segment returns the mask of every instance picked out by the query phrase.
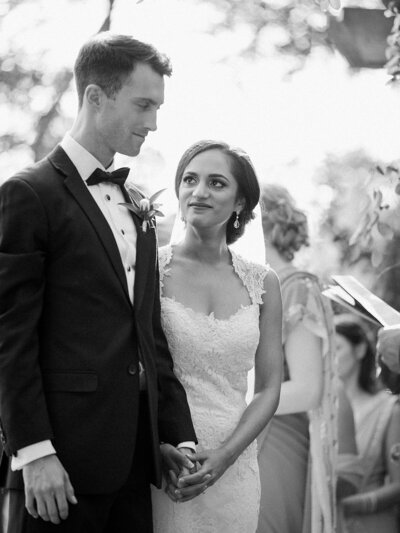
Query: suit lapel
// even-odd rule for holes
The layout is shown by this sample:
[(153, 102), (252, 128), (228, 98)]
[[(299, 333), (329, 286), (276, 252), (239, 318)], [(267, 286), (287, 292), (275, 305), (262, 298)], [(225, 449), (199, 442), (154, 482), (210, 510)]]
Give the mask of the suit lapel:
[[(137, 234), (136, 257), (134, 296), (134, 304), (135, 312), (139, 311), (142, 304), (146, 285), (146, 280), (149, 276), (149, 272), (153, 272), (154, 266), (151, 265), (151, 260), (153, 248), (155, 247), (154, 229), (148, 228), (146, 232), (142, 231), (141, 220), (134, 212), (130, 211), (136, 228)], [(129, 196), (126, 190), (123, 188), (123, 193), (126, 201), (130, 202)]]
[(50, 161), (56, 169), (66, 176), (64, 183), (79, 205), (93, 226), (115, 271), (116, 274), (129, 301), (130, 301), (126, 278), (117, 244), (108, 223), (97, 204), (91, 195), (75, 167), (62, 148), (58, 146), (49, 156)]

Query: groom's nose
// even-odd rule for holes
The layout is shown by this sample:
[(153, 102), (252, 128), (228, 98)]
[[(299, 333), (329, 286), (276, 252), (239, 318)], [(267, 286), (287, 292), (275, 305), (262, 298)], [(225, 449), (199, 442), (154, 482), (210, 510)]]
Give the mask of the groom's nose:
[(147, 113), (145, 121), (145, 126), (148, 131), (156, 131), (157, 129), (157, 109), (152, 109)]

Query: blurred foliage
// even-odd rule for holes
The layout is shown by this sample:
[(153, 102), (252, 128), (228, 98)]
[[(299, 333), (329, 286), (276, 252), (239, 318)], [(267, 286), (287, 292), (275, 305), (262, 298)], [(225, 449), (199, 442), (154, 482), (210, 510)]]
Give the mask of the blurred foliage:
[[(29, 39), (25, 41), (15, 34), (14, 38), (2, 42), (0, 54), (0, 113), (2, 119), (0, 125), (0, 161), (6, 169), (5, 158), (8, 162), (18, 158), (24, 164), (33, 160), (37, 161), (50, 151), (70, 125), (70, 117), (64, 116), (62, 108), (62, 100), (70, 87), (73, 76), (71, 66), (61, 64), (57, 70), (46, 68), (45, 58), (48, 50), (35, 47), (35, 54), (29, 47)], [(36, 31), (36, 37), (40, 37), (41, 29), (46, 19), (46, 12), (33, 0), (3, 0), (0, 4), (0, 33), (8, 18), (18, 14), (18, 10), (31, 7), (35, 8), (35, 16), (29, 21), (30, 27)], [(106, 16), (98, 31), (103, 31), (109, 29), (114, 0), (105, 0)], [(68, 0), (72, 4), (79, 4), (79, 0)], [(1, 181), (9, 176), (1, 176)]]
[(386, 66), (388, 73), (391, 77), (388, 83), (394, 84), (400, 82), (400, 0), (384, 0), (384, 2), (387, 7), (386, 15), (394, 17), (393, 27), (391, 33), (387, 39), (388, 45), (386, 50), (387, 62)]
[(352, 273), (392, 305), (400, 310), (400, 222), (399, 173), (396, 166), (390, 165), (384, 169), (361, 150), (341, 156), (328, 155), (318, 172), (317, 180), (319, 184), (329, 188), (331, 192), (331, 200), (323, 215), (321, 222), (321, 238), (333, 244), (338, 252), (336, 268), (341, 272)]
[(265, 53), (272, 44), (276, 51), (293, 56), (300, 65), (309, 54), (314, 46), (321, 45), (328, 49), (332, 48), (327, 36), (328, 22), (328, 13), (322, 11), (319, 5), (312, 0), (257, 0), (248, 2), (241, 0), (204, 0), (217, 8), (220, 17), (211, 30), (216, 33), (223, 31), (234, 31), (240, 26), (247, 26), (252, 36), (246, 48), (241, 52), (245, 55), (256, 55)]

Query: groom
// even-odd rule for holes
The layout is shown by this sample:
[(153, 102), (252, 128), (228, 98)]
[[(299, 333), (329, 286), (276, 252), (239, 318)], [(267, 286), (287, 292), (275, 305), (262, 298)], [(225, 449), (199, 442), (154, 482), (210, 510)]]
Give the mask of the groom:
[(128, 201), (122, 182), (128, 171), (112, 172), (115, 152), (136, 157), (148, 133), (156, 130), (157, 113), (164, 100), (164, 76), (172, 74), (169, 60), (151, 46), (126, 36), (103, 33), (89, 40), (80, 51), (74, 68), (80, 107), (72, 129), (48, 157), (6, 181), (0, 189), (0, 431), (4, 451), (0, 468), (0, 485), (8, 489), (6, 501), (10, 532), (20, 519), (23, 532), (61, 531), (76, 532), (152, 532), (150, 481), (159, 486), (161, 477), (160, 443), (169, 466), (192, 468), (184, 447), (192, 448), (196, 439), (184, 390), (173, 373), (173, 365), (161, 327), (155, 229), (143, 230), (140, 218), (119, 204)]

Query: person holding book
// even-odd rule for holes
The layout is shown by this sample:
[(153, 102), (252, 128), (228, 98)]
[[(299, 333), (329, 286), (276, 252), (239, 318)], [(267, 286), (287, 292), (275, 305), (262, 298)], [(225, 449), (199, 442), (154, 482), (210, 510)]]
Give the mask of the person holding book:
[(400, 373), (400, 324), (382, 328), (378, 333), (377, 351), (381, 359), (392, 372)]
[[(387, 533), (394, 533), (398, 531), (396, 511), (400, 500), (400, 464), (397, 456), (400, 439), (400, 405), (395, 395), (389, 394), (383, 387), (377, 377), (374, 344), (370, 340), (362, 323), (356, 316), (348, 314), (335, 316), (336, 332), (336, 349), (339, 375), (342, 380), (353, 410), (355, 423), (358, 457), (354, 461), (354, 473), (360, 473), (360, 467), (362, 476), (359, 481), (357, 493), (341, 499), (339, 506), (344, 519), (344, 532), (349, 533), (375, 533), (379, 531)], [(347, 473), (352, 470), (348, 464)]]

